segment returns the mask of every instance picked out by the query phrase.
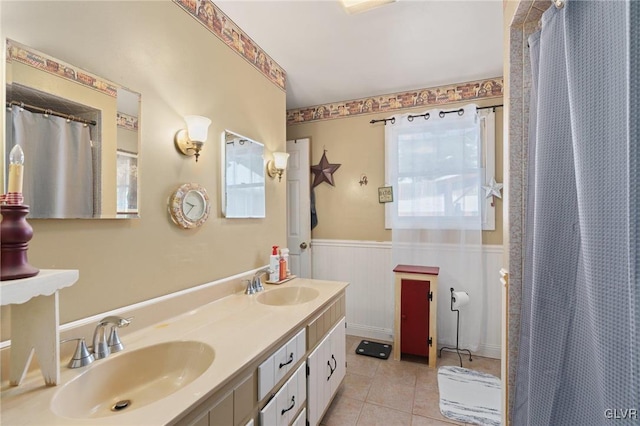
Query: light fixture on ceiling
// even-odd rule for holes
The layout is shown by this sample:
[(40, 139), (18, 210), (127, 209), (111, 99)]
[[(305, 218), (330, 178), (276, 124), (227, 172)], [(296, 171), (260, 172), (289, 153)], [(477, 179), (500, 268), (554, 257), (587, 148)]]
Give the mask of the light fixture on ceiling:
[(396, 2), (398, 0), (340, 0), (344, 8), (348, 14), (355, 14), (367, 11), (390, 3)]
[(275, 178), (276, 174), (278, 177), (278, 181), (280, 181), (283, 173), (287, 166), (289, 154), (284, 152), (273, 152), (273, 159), (268, 161), (267, 166), (267, 173), (271, 178)]
[(197, 162), (204, 143), (206, 141), (208, 133), (208, 128), (211, 123), (210, 119), (205, 117), (193, 115), (184, 116), (184, 119), (187, 125), (187, 129), (182, 129), (176, 133), (174, 141), (175, 145), (179, 152), (186, 156), (191, 156), (195, 155), (196, 162)]

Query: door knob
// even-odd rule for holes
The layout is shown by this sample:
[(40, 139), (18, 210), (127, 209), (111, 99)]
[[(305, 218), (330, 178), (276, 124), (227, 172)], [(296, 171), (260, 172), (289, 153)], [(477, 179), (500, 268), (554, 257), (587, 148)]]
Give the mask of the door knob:
[(300, 245), (301, 250), (302, 249), (306, 249), (308, 247), (306, 242), (302, 242)]

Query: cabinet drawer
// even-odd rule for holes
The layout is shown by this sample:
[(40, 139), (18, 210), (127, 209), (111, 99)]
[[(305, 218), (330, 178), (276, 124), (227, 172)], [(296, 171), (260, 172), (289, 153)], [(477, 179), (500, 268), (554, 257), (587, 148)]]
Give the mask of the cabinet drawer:
[(270, 393), (273, 388), (291, 369), (303, 356), (306, 351), (306, 334), (304, 328), (299, 333), (282, 346), (271, 356), (258, 367), (258, 399), (261, 400)]
[(305, 407), (302, 411), (294, 421), (292, 424), (292, 426), (306, 426), (306, 409)]
[(294, 414), (306, 403), (306, 363), (303, 363), (260, 412), (260, 424), (268, 426), (288, 426), (292, 420)]

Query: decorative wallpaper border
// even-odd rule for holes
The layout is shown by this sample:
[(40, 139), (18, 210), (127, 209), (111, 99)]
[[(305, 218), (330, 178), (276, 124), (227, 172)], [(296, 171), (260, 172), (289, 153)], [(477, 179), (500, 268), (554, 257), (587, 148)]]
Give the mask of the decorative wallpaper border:
[(488, 79), (409, 91), (364, 98), (290, 110), (287, 111), (287, 125), (291, 125), (316, 121), (333, 119), (380, 112), (393, 112), (404, 109), (430, 105), (442, 105), (462, 101), (468, 101), (493, 98), (502, 98), (504, 89), (502, 76)]
[(180, 7), (196, 19), (211, 32), (256, 68), (272, 82), (283, 90), (285, 90), (286, 72), (221, 10), (210, 0), (172, 0)]
[(138, 131), (138, 118), (118, 111), (117, 114), (117, 127), (132, 131)]
[(98, 91), (113, 97), (117, 97), (117, 86), (110, 82), (100, 78), (72, 65), (67, 64), (35, 50), (7, 38), (7, 63), (14, 61), (36, 68), (65, 79), (70, 80)]

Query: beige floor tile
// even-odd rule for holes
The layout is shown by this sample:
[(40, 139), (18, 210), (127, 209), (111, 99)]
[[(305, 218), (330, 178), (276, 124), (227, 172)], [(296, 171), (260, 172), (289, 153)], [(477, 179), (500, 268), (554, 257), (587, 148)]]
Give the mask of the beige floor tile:
[(357, 347), (363, 339), (362, 337), (346, 335), (346, 350), (348, 354), (354, 354)]
[(362, 426), (410, 426), (411, 424), (412, 415), (408, 413), (399, 411), (393, 409), (372, 404), (364, 403), (357, 425)]
[(496, 359), (481, 357), (473, 356), (473, 362), (468, 364), (470, 366), (464, 367), (490, 374), (499, 378), (501, 377), (501, 365), (500, 360)]
[(367, 356), (352, 354), (347, 353), (346, 360), (347, 358), (347, 371), (352, 373), (361, 375), (373, 378), (380, 364), (383, 360)]
[(340, 392), (348, 397), (362, 401), (365, 401), (373, 380), (371, 377), (363, 376), (358, 374), (354, 374), (347, 372), (343, 383), (341, 387)]
[(392, 383), (397, 383), (415, 387), (417, 374), (421, 367), (417, 364), (406, 361), (396, 361), (389, 359), (384, 362), (381, 362), (376, 372), (375, 379), (380, 378)]
[(451, 423), (443, 421), (421, 416), (413, 415), (412, 420), (411, 426), (450, 426), (457, 423)]
[(395, 382), (390, 382), (383, 378), (375, 378), (372, 383), (367, 397), (366, 402), (380, 405), (404, 412), (411, 413), (413, 408), (413, 402), (414, 398), (415, 386), (411, 385), (407, 385)]
[(422, 368), (417, 371), (416, 380), (416, 388), (430, 389), (437, 391), (437, 384), (438, 368)]
[[(438, 367), (447, 366), (459, 366), (459, 358), (455, 352), (443, 351), (442, 357), (436, 359), (436, 368), (429, 367), (423, 357), (403, 356), (402, 361), (384, 360), (355, 354), (355, 349), (363, 338), (355, 336), (347, 336), (347, 374), (330, 408), (322, 421), (323, 425), (349, 426), (354, 425), (411, 425), (415, 426), (432, 425), (446, 426), (462, 424), (441, 415), (439, 408), (439, 396), (437, 378)], [(469, 362), (468, 357), (463, 354), (463, 367), (484, 372), (500, 377), (500, 360), (481, 357), (472, 354), (473, 361)]]
[[(437, 389), (428, 389), (416, 387), (415, 392), (415, 397), (413, 407), (413, 414), (438, 420), (452, 422), (454, 421), (445, 417), (440, 413), (439, 402), (439, 394)], [(459, 422), (454, 424), (460, 424)]]
[(321, 422), (322, 425), (329, 426), (352, 426), (356, 425), (362, 409), (364, 402), (343, 395), (339, 396), (337, 395), (325, 414)]

